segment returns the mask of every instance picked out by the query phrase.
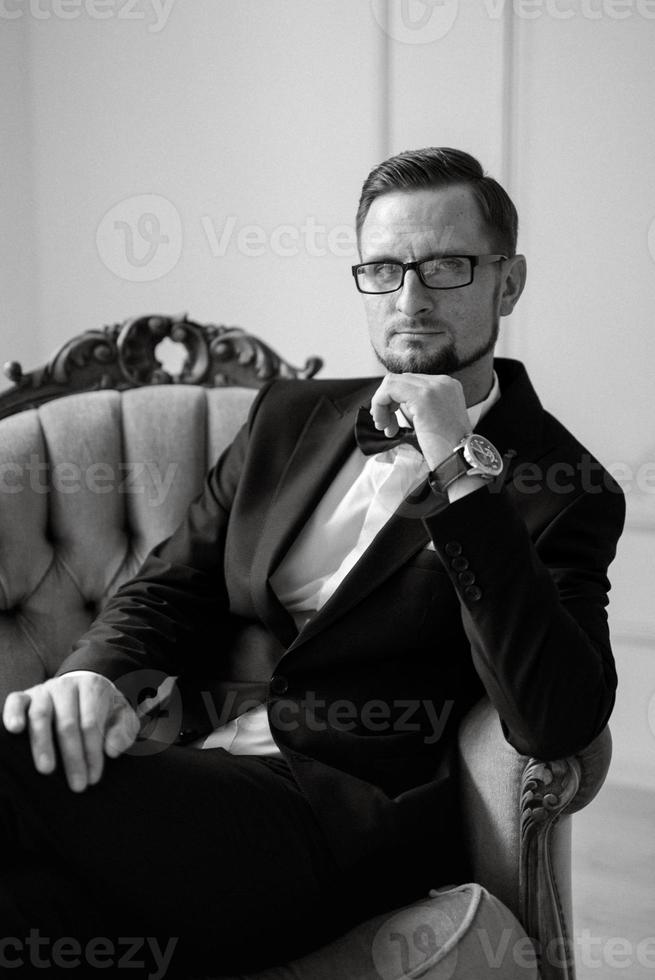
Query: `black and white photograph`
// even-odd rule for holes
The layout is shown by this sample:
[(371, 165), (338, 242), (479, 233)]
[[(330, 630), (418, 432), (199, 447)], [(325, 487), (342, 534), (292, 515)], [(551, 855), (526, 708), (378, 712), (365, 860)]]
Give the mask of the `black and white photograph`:
[(0, 0), (0, 975), (198, 980), (643, 980), (655, 976), (655, 478), (655, 0)]

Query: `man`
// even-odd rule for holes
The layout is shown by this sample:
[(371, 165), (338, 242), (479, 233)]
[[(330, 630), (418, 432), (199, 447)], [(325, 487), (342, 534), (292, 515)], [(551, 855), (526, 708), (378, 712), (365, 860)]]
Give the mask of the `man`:
[[(178, 531), (151, 554), (136, 577), (122, 587), (52, 680), (6, 698), (1, 746), (10, 848), (34, 855), (28, 875), (22, 863), (6, 873), (1, 897), (14, 935), (36, 923), (67, 934), (129, 929), (131, 935), (180, 937), (184, 955), (228, 969), (291, 955), (360, 917), (466, 876), (458, 829), (451, 753), (459, 719), (485, 691), (498, 710), (506, 737), (519, 752), (549, 759), (578, 751), (600, 733), (611, 712), (616, 681), (607, 630), (607, 573), (623, 523), (623, 499), (615, 483), (563, 427), (543, 410), (520, 363), (493, 359), (500, 317), (511, 313), (525, 285), (525, 259), (516, 253), (517, 212), (507, 195), (465, 152), (430, 148), (397, 156), (375, 168), (364, 184), (357, 220), (361, 261), (352, 270), (365, 305), (372, 345), (386, 372), (382, 379), (274, 383), (259, 393), (244, 429), (208, 476), (205, 490)], [(143, 755), (130, 752), (139, 728), (133, 708), (115, 689), (141, 668), (195, 680), (212, 671), (223, 674), (222, 691), (234, 717), (207, 724), (193, 745)], [(51, 896), (64, 887), (71, 906), (55, 913)], [(25, 813), (26, 831), (15, 830), (11, 813)]]

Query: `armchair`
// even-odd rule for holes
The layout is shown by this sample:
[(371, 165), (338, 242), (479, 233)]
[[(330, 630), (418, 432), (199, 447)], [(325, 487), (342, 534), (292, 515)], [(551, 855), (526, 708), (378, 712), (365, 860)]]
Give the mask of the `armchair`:
[[(0, 701), (8, 691), (32, 685), (50, 677), (114, 590), (135, 571), (153, 545), (171, 533), (200, 487), (206, 468), (236, 433), (258, 388), (271, 377), (312, 377), (322, 364), (316, 357), (297, 370), (256, 338), (236, 328), (202, 326), (184, 317), (141, 317), (72, 338), (40, 369), (26, 375), (14, 361), (4, 367), (14, 386), (0, 397)], [(501, 949), (503, 928), (515, 940), (523, 935), (513, 914), (535, 944), (541, 980), (574, 980), (574, 959), (571, 941), (570, 814), (588, 804), (603, 783), (612, 751), (608, 730), (577, 757), (547, 762), (522, 757), (504, 740), (495, 709), (484, 699), (464, 718), (459, 737), (461, 793), (467, 843), (475, 884), (451, 891), (394, 915), (396, 945), (378, 941), (385, 922), (366, 922), (344, 938), (292, 965), (264, 972), (260, 977), (374, 977), (427, 976), (430, 980), (535, 977), (535, 964), (523, 951)], [(474, 972), (453, 954), (452, 937), (441, 933), (444, 906), (460, 934), (477, 922), (478, 956)], [(166, 337), (185, 346), (187, 357), (179, 374), (167, 373), (156, 356), (157, 345)], [(417, 942), (417, 920), (440, 942), (429, 949)], [(480, 905), (481, 896), (494, 902), (491, 913)]]

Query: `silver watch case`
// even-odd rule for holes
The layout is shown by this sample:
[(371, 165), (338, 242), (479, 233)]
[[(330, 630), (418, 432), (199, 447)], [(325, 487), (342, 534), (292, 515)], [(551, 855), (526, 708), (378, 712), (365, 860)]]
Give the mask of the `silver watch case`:
[(500, 476), (503, 470), (503, 460), (499, 452), (493, 444), (483, 436), (476, 433), (472, 433), (467, 436), (455, 447), (455, 451), (461, 452), (469, 468), (466, 475), (479, 477), (486, 480), (492, 480)]

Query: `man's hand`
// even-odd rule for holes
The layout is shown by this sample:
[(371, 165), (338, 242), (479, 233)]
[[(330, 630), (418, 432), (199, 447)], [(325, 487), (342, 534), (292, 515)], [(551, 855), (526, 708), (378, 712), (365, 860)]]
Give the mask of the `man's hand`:
[(51, 773), (56, 767), (55, 744), (59, 749), (68, 784), (73, 791), (80, 792), (99, 781), (102, 775), (105, 753), (112, 758), (124, 753), (134, 742), (139, 730), (139, 722), (135, 712), (114, 684), (102, 675), (89, 671), (79, 671), (53, 678), (26, 690), (8, 694), (3, 711), (3, 722), (9, 732), (18, 733), (28, 730), (35, 767), (43, 774)]
[(449, 455), (457, 444), (469, 433), (470, 428), (463, 388), (459, 381), (447, 375), (429, 375), (408, 373), (396, 374), (391, 373), (386, 375), (372, 398), (371, 412), (376, 428), (383, 429), (388, 437), (395, 436), (399, 427), (394, 413), (399, 407), (407, 419), (414, 427), (420, 447), (429, 466), (432, 470)]

